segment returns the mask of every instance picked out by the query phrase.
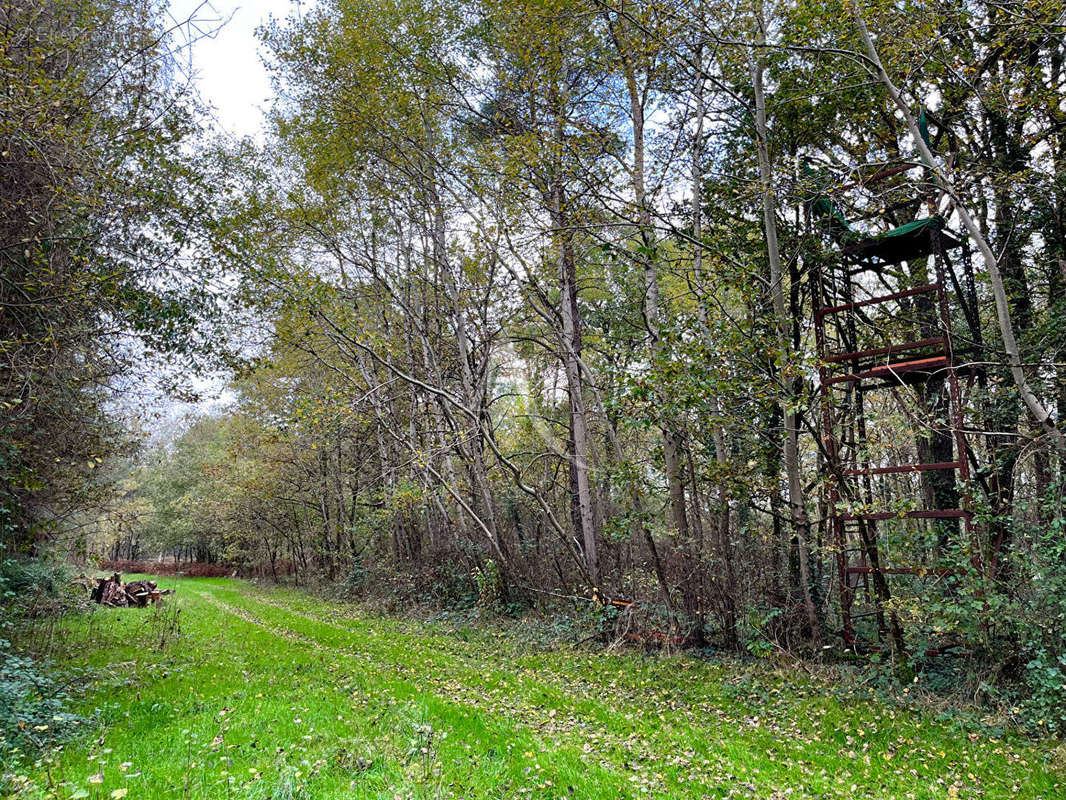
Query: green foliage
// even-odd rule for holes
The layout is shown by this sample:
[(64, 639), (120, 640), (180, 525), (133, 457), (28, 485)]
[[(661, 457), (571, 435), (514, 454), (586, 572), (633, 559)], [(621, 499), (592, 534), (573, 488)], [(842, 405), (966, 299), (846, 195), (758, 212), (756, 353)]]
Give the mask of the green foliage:
[(753, 607), (748, 609), (741, 619), (742, 623), (738, 631), (738, 636), (745, 649), (751, 654), (757, 657), (768, 657), (781, 648), (777, 638), (777, 628), (785, 611), (779, 607), (769, 608)]
[[(0, 638), (0, 759), (17, 763), (29, 759), (68, 738), (84, 720), (69, 712), (71, 700), (66, 682), (61, 682), (50, 674), (49, 666), (17, 652), (8, 639)], [(4, 775), (0, 774), (0, 789), (4, 788)]]
[(72, 583), (72, 572), (68, 566), (51, 558), (4, 557), (4, 547), (0, 544), (0, 636), (9, 636), (12, 628), (20, 622), (29, 619), (54, 617), (84, 604), (86, 599), (83, 589)]
[(156, 0), (48, 0), (42, 3), (15, 1), (4, 6), (0, 43), (0, 79), (9, 90), (0, 99), (0, 229), (3, 283), (0, 287), (0, 351), (6, 366), (0, 379), (0, 495), (4, 539), (26, 549), (72, 513), (101, 503), (101, 465), (108, 456), (129, 454), (132, 439), (114, 414), (112, 391), (139, 378), (165, 391), (179, 386), (195, 364), (216, 363), (224, 337), (214, 336), (208, 320), (217, 320), (217, 261), (209, 253), (217, 185), (206, 173), (207, 160), (192, 141), (200, 133), (196, 103), (173, 77), (177, 48)]
[(362, 597), (366, 592), (371, 574), (367, 567), (360, 562), (355, 562), (338, 585), (343, 596), (352, 599)]
[(1001, 613), (994, 618), (1003, 625), (1003, 635), (1017, 651), (1016, 657), (1023, 666), (1021, 677), (1024, 686), (1017, 692), (1017, 699), (1028, 723), (1037, 731), (1066, 736), (1066, 568), (1066, 518), (1063, 514), (1063, 493), (1066, 489), (1066, 481), (1049, 487), (1045, 496), (1036, 499), (1037, 513), (1027, 521), (1025, 517), (1011, 523), (1016, 536), (1027, 545), (1028, 554), (1023, 560), (1020, 556), (1006, 567), (1011, 573), (1028, 575), (1029, 580), (1020, 592), (1010, 594)]
[(483, 605), (488, 606), (495, 605), (501, 602), (505, 597), (506, 589), (499, 566), (492, 558), (486, 560), (475, 568), (473, 575), (474, 582), (477, 590), (478, 602)]
[[(12, 609), (25, 610), (26, 606), (43, 596), (57, 596), (68, 591), (72, 576), (69, 567), (55, 560), (44, 558), (35, 559), (4, 557), (0, 559), (0, 595), (4, 600), (5, 613), (10, 613)], [(3, 545), (0, 545), (0, 556), (4, 555)]]
[[(11, 639), (30, 620), (40, 624), (54, 624), (54, 616), (73, 609), (69, 570), (56, 562), (44, 559), (20, 559), (0, 556), (0, 760), (18, 763), (32, 759), (70, 736), (84, 720), (70, 712), (69, 682), (56, 677), (52, 664), (21, 651), (12, 644)], [(0, 790), (4, 789), (8, 776), (0, 772)]]
[(1037, 732), (1049, 732), (1061, 737), (1066, 731), (1066, 667), (1066, 651), (1060, 643), (1059, 649), (1051, 651), (1043, 647), (1027, 648), (1030, 658), (1024, 669), (1024, 690), (1020, 702), (1027, 724)]
[(477, 604), (480, 596), (479, 585), (476, 577), (477, 573), (473, 574), (461, 564), (447, 562), (438, 566), (434, 571), (434, 578), (430, 592), (431, 600), (445, 608), (460, 609), (470, 608)]

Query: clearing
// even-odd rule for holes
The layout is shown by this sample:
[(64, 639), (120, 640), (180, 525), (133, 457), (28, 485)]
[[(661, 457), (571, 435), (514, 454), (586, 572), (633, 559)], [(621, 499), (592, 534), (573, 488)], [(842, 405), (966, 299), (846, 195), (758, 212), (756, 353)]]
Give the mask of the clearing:
[[(690, 657), (598, 653), (567, 648), (535, 651), (512, 634), (371, 615), (299, 593), (222, 579), (161, 579), (161, 587), (179, 590), (163, 610), (105, 609), (63, 620), (41, 638), (68, 668), (88, 668), (81, 703), (91, 729), (28, 774), (19, 797), (90, 798), (410, 798), (728, 798), (1061, 798), (1066, 796), (1066, 777), (1051, 766), (1063, 757), (1052, 742), (1033, 742), (961, 719), (937, 720), (868, 699), (850, 699), (800, 674), (702, 662)], [(174, 639), (171, 622), (180, 607), (181, 639)]]

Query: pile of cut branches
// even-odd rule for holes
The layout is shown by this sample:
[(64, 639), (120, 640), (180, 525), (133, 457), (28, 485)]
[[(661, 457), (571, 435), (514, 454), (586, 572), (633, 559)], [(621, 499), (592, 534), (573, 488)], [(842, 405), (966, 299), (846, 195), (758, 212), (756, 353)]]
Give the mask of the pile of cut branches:
[(158, 603), (164, 595), (171, 594), (173, 590), (159, 590), (156, 582), (149, 580), (140, 580), (123, 583), (120, 574), (116, 572), (110, 577), (92, 579), (88, 581), (90, 592), (90, 599), (98, 604), (115, 607), (144, 607)]

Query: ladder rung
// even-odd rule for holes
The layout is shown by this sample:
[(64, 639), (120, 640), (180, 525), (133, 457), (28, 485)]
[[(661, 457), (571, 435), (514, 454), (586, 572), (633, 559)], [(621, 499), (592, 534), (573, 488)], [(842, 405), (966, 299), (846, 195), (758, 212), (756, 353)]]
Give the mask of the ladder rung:
[(865, 358), (902, 352), (938, 345), (946, 344), (946, 337), (936, 337), (897, 345), (893, 345), (861, 351), (851, 352), (831, 355), (826, 357), (825, 361), (835, 363), (858, 358)]
[(938, 367), (946, 367), (950, 361), (946, 355), (884, 365), (873, 369), (855, 374), (844, 375), (827, 379), (825, 383), (829, 385), (844, 382), (852, 382), (872, 378), (886, 378), (909, 373), (931, 370)]
[(911, 296), (935, 291), (941, 286), (938, 282), (886, 295), (875, 297), (862, 301), (849, 303), (836, 306), (819, 308), (816, 312), (816, 316), (820, 318), (826, 315), (878, 304)]
[(929, 471), (962, 469), (962, 463), (958, 461), (946, 462), (927, 463), (863, 469), (845, 470), (843, 475), (850, 476), (896, 474)]

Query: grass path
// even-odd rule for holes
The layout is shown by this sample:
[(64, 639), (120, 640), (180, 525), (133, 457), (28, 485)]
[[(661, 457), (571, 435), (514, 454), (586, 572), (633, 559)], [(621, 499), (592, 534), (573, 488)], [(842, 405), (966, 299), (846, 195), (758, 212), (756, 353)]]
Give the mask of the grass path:
[[(771, 676), (678, 657), (657, 658), (567, 650), (531, 651), (513, 636), (487, 630), (453, 632), (438, 625), (364, 615), (352, 606), (327, 603), (300, 593), (220, 579), (163, 580), (179, 590), (168, 611), (104, 610), (66, 620), (49, 637), (51, 651), (69, 668), (85, 668), (84, 709), (90, 731), (26, 774), (19, 797), (37, 798), (153, 798), (611, 798), (648, 797), (693, 798), (1066, 798), (1066, 777), (1052, 769), (1052, 746), (937, 721), (876, 702), (832, 697), (825, 686), (793, 676)], [(180, 609), (181, 637), (164, 636), (176, 609)]]

